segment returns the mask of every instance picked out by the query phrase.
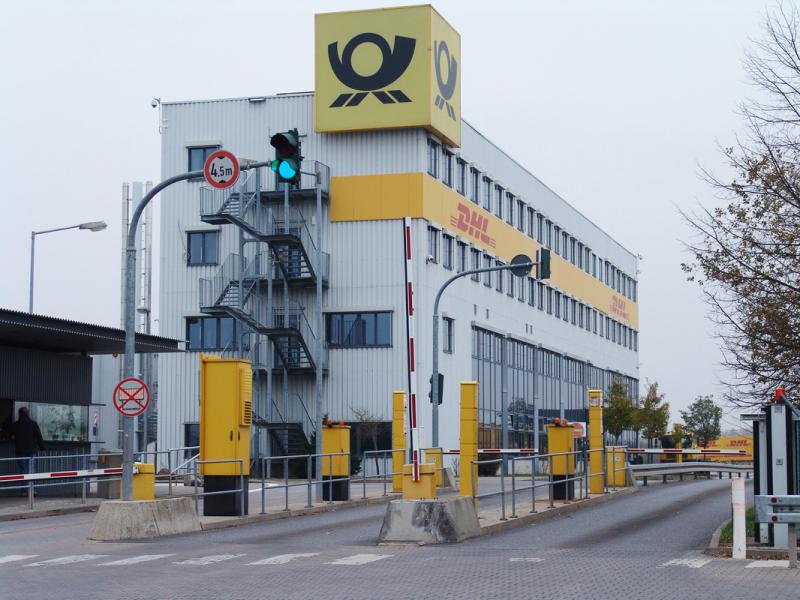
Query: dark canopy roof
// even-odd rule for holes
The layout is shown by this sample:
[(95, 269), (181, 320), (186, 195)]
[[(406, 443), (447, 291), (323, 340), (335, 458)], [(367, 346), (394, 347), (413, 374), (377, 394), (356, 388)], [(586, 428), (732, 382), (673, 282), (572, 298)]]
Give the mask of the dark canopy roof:
[[(108, 327), (0, 308), (0, 346), (8, 346), (55, 352), (94, 354), (103, 354), (124, 353), (125, 332), (120, 329)], [(136, 334), (136, 353), (153, 353), (180, 352), (179, 340), (144, 334)]]

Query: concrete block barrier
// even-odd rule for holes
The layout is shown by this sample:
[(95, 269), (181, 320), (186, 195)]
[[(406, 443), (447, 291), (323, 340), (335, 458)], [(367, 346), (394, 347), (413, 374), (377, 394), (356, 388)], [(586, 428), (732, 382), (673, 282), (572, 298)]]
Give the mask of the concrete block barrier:
[(96, 516), (89, 538), (93, 540), (106, 541), (115, 541), (133, 539), (141, 539), (201, 531), (201, 525), (190, 497), (176, 497), (151, 500), (125, 502), (117, 500), (108, 501), (101, 504)]
[(455, 543), (481, 534), (481, 528), (472, 500), (467, 497), (458, 496), (431, 500), (395, 500), (389, 503), (378, 539), (378, 544), (397, 543), (422, 543), (426, 544)]

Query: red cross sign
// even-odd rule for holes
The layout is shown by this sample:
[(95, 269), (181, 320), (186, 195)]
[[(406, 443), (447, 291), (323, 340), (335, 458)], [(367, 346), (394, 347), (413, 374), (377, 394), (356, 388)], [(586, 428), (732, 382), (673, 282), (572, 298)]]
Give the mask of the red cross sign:
[(151, 397), (150, 392), (146, 384), (138, 378), (126, 378), (119, 382), (115, 388), (113, 394), (113, 403), (116, 410), (124, 416), (130, 417), (134, 417), (144, 412), (149, 404)]

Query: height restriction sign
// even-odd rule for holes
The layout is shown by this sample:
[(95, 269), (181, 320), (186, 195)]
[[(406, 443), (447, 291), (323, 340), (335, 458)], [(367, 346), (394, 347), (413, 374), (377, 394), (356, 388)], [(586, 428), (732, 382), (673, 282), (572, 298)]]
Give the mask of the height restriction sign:
[(134, 417), (144, 412), (149, 404), (151, 398), (149, 389), (145, 383), (139, 379), (135, 378), (126, 378), (119, 382), (115, 388), (113, 394), (113, 403), (116, 410), (124, 416), (130, 417)]
[(230, 187), (235, 183), (238, 178), (240, 170), (238, 160), (235, 155), (228, 151), (222, 150), (218, 150), (208, 156), (204, 165), (204, 176), (208, 184), (218, 189), (225, 189)]

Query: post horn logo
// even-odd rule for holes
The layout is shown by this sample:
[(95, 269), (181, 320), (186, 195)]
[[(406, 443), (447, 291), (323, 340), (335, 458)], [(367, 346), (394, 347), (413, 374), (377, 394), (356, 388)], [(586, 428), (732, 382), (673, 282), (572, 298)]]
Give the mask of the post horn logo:
[[(434, 42), (434, 57), (436, 74), (439, 91), (435, 99), (435, 105), (442, 111), (446, 106), (449, 117), (455, 121), (456, 119), (454, 108), (450, 102), (455, 90), (457, 78), (458, 65), (455, 56), (451, 56), (448, 46), (443, 40), (439, 42)], [(442, 76), (441, 57), (443, 53), (448, 66), (447, 71), (447, 80), (445, 81)]]
[[(328, 45), (329, 62), (336, 77), (346, 86), (359, 92), (355, 93), (341, 93), (329, 107), (357, 106), (371, 93), (384, 104), (403, 103), (412, 101), (401, 89), (385, 89), (401, 77), (408, 67), (413, 57), (416, 43), (416, 39), (395, 35), (394, 48), (390, 49), (388, 42), (379, 34), (367, 32), (354, 36), (345, 46), (340, 59), (337, 41)], [(354, 70), (352, 63), (353, 54), (358, 45), (370, 43), (378, 47), (382, 56), (380, 69), (370, 75), (361, 75)]]

